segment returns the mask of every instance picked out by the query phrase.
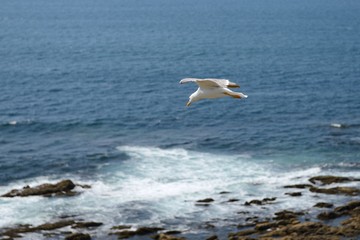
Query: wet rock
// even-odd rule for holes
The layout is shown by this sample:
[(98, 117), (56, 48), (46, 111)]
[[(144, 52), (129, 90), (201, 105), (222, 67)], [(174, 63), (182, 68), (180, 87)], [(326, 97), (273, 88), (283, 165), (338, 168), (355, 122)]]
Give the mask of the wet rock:
[(210, 205), (211, 204), (205, 203), (196, 203), (195, 206), (209, 207)]
[(273, 198), (265, 198), (261, 201), (265, 202), (269, 202), (277, 200), (276, 199), (276, 197), (271, 197)]
[(296, 188), (303, 189), (312, 187), (312, 185), (310, 184), (295, 184), (293, 185), (287, 185), (283, 187), (286, 188)]
[(20, 225), (17, 227), (9, 229), (6, 229), (3, 233), (2, 231), (1, 235), (6, 236), (13, 238), (20, 237), (22, 233), (27, 233), (43, 231), (49, 231), (69, 226), (75, 223), (75, 221), (71, 220), (67, 220), (65, 221), (61, 221), (53, 223), (47, 223), (34, 227), (30, 225)]
[(205, 239), (208, 240), (218, 240), (219, 239), (216, 235), (212, 235), (214, 236), (211, 236)]
[(286, 220), (295, 219), (299, 216), (301, 216), (305, 214), (302, 212), (296, 212), (285, 210), (282, 211), (278, 212), (275, 213), (276, 217), (272, 218), (275, 220)]
[(250, 229), (246, 229), (248, 230), (244, 230), (236, 233), (230, 234), (232, 237), (238, 236), (236, 237), (242, 236), (246, 236), (251, 235), (258, 232), (256, 231), (258, 230)]
[(244, 205), (249, 206), (253, 204), (254, 205), (261, 205), (268, 204), (276, 200), (276, 198), (274, 197), (272, 198), (265, 198), (261, 200), (257, 200), (257, 199), (252, 200), (249, 202), (246, 201)]
[(218, 194), (228, 194), (232, 193), (227, 191), (223, 191)]
[(117, 225), (119, 226), (115, 226), (110, 229), (115, 230), (120, 230), (129, 229), (132, 227), (128, 225)]
[(180, 234), (183, 232), (176, 230), (172, 230), (164, 232), (164, 234), (169, 235), (173, 235)]
[(347, 205), (340, 206), (335, 208), (335, 211), (343, 214), (349, 214), (350, 212), (351, 211), (355, 209), (360, 207), (360, 201), (353, 201), (346, 204)]
[(272, 228), (276, 228), (278, 225), (278, 223), (274, 222), (264, 222), (256, 224), (255, 229), (257, 231), (264, 231)]
[(355, 196), (360, 194), (360, 189), (359, 189), (352, 187), (343, 187), (325, 188), (318, 188), (313, 186), (309, 189), (311, 192), (327, 194), (338, 194), (351, 196)]
[(246, 201), (245, 204), (246, 206), (250, 206), (252, 204), (258, 205), (262, 205), (262, 201), (260, 200), (253, 199), (255, 200), (252, 200), (249, 202)]
[(334, 183), (341, 183), (353, 181), (360, 181), (360, 179), (348, 177), (342, 177), (336, 176), (327, 175), (323, 176), (316, 176), (309, 179), (309, 181), (314, 184), (315, 184), (318, 182), (319, 182), (324, 185), (326, 185)]
[(321, 220), (329, 220), (337, 218), (341, 216), (342, 215), (333, 211), (329, 212), (323, 212), (319, 214), (318, 214), (317, 218)]
[(285, 195), (288, 195), (293, 197), (302, 196), (302, 193), (300, 192), (287, 192), (289, 193), (285, 193)]
[(322, 202), (318, 202), (320, 203), (316, 203), (313, 207), (322, 208), (332, 208), (334, 205), (330, 203)]
[(77, 192), (72, 191), (75, 187), (75, 185), (71, 180), (67, 179), (68, 180), (63, 180), (55, 184), (48, 184), (48, 183), (32, 187), (27, 186), (20, 190), (16, 189), (14, 189), (7, 193), (2, 195), (1, 197), (20, 197), (33, 196), (37, 196), (39, 195), (48, 197), (53, 196), (73, 196), (77, 194)]
[(198, 203), (209, 203), (214, 201), (214, 199), (210, 198), (207, 198), (203, 199), (196, 201)]
[(119, 239), (124, 239), (132, 237), (138, 235), (146, 235), (156, 233), (161, 230), (165, 230), (163, 228), (149, 227), (141, 227), (134, 231), (129, 230), (125, 230), (123, 231), (112, 233), (110, 234), (115, 235), (117, 235)]
[(53, 223), (47, 223), (40, 225), (36, 227), (31, 228), (32, 232), (34, 232), (44, 230), (50, 231), (51, 230), (62, 228), (68, 226), (69, 226), (75, 223), (75, 221), (71, 220), (63, 220), (65, 221), (61, 221)]
[(300, 223), (283, 227), (281, 228), (263, 235), (265, 237), (279, 237), (294, 236), (297, 237), (293, 239), (334, 239), (334, 234), (337, 230), (333, 228), (324, 224), (315, 222), (303, 222), (305, 223)]
[(101, 226), (104, 223), (98, 222), (78, 222), (74, 224), (73, 223), (72, 228), (92, 228)]
[(231, 199), (230, 199), (226, 202), (237, 202), (241, 200), (233, 198)]
[(319, 214), (318, 214), (317, 218), (321, 220), (329, 220), (333, 219), (346, 215), (350, 215), (354, 213), (357, 213), (357, 209), (360, 213), (360, 201), (352, 201), (345, 205), (341, 206), (335, 208), (334, 211), (327, 212), (323, 212)]
[(72, 234), (68, 236), (65, 237), (65, 240), (91, 240), (91, 236), (88, 234), (79, 233), (75, 233), (73, 234)]
[(337, 226), (330, 226), (320, 222), (312, 222), (305, 219), (305, 222), (300, 222), (297, 217), (305, 214), (302, 212), (294, 212), (286, 210), (275, 213), (276, 217), (273, 218), (273, 221), (259, 222), (256, 225), (253, 229), (248, 229), (235, 233), (230, 233), (228, 237), (229, 240), (239, 240), (262, 239), (273, 240), (277, 239), (286, 240), (329, 240), (352, 239), (359, 239), (360, 233), (360, 201), (352, 201), (345, 205), (335, 208), (334, 211), (323, 213), (323, 219), (327, 220), (327, 219), (345, 215), (349, 215), (350, 217)]
[(158, 240), (185, 240), (185, 238), (181, 237), (177, 237), (166, 234), (160, 233), (162, 234), (158, 234), (153, 237), (153, 239)]

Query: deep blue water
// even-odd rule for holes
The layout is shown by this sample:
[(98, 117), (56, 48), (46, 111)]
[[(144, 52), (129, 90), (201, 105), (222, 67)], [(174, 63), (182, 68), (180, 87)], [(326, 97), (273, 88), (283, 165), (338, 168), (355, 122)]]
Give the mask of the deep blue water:
[[(30, 0), (2, 0), (0, 11), (0, 183), (9, 187), (15, 182), (41, 177), (68, 175), (90, 180), (105, 165), (122, 167), (123, 162), (133, 158), (125, 151), (119, 151), (118, 146), (132, 146), (167, 149), (184, 149), (190, 151), (235, 156), (248, 154), (258, 163), (270, 161), (279, 169), (320, 167), (325, 170), (360, 173), (360, 2), (356, 0), (308, 0), (302, 1), (280, 0), (255, 0), (196, 1), (164, 0), (146, 1), (142, 0), (100, 1), (94, 0), (60, 1)], [(250, 96), (245, 101), (227, 98), (201, 101), (185, 108), (189, 96), (196, 88), (195, 84), (179, 85), (179, 80), (186, 77), (199, 77), (226, 78), (241, 85), (240, 91)], [(332, 127), (333, 123), (341, 124), (342, 128)]]

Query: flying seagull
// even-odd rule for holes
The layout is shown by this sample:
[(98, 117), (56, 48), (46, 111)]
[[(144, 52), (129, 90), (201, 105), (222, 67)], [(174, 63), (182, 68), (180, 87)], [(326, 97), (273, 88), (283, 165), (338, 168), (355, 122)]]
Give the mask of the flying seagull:
[(185, 78), (180, 81), (180, 84), (191, 82), (195, 82), (199, 87), (194, 93), (190, 95), (189, 100), (185, 106), (190, 106), (194, 102), (198, 101), (202, 99), (211, 98), (219, 98), (229, 96), (235, 98), (247, 98), (248, 96), (242, 93), (232, 91), (228, 88), (239, 88), (240, 86), (226, 79), (218, 79), (208, 78), (204, 79), (192, 78)]

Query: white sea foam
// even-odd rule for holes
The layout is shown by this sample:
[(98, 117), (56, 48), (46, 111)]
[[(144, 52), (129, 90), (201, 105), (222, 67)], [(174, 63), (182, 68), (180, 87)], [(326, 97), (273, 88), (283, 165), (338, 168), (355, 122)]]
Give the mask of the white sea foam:
[(16, 125), (17, 123), (17, 121), (9, 121), (9, 125)]
[[(326, 174), (320, 167), (298, 168), (290, 168), (285, 171), (278, 169), (274, 163), (276, 159), (272, 161), (260, 161), (248, 155), (222, 155), (189, 151), (184, 149), (162, 149), (153, 147), (119, 146), (118, 150), (128, 155), (128, 159), (106, 165), (99, 169), (91, 181), (84, 181), (76, 176), (65, 176), (73, 181), (92, 185), (91, 189), (76, 189), (83, 192), (79, 196), (68, 198), (45, 198), (39, 197), (0, 199), (0, 228), (21, 223), (30, 223), (35, 225), (53, 220), (62, 215), (75, 215), (82, 219), (89, 219), (105, 223), (97, 232), (98, 237), (105, 236), (108, 232), (110, 227), (119, 224), (144, 225), (158, 225), (167, 224), (174, 225), (178, 229), (189, 229), (189, 225), (195, 222), (199, 223), (215, 219), (230, 219), (239, 211), (252, 211), (261, 216), (264, 212), (260, 207), (254, 206), (250, 208), (243, 205), (245, 201), (270, 197), (277, 197), (276, 204), (270, 205), (265, 213), (271, 215), (274, 211), (287, 208), (300, 209), (309, 208), (320, 200), (307, 191), (303, 191), (303, 196), (299, 198), (291, 198), (285, 195), (284, 185), (300, 183), (306, 183), (309, 177), (320, 174)], [(26, 185), (33, 186), (47, 182), (53, 183), (63, 178), (51, 176), (25, 180), (0, 187), (0, 193), (6, 192), (13, 188), (20, 188)], [(208, 210), (195, 205), (196, 200), (212, 197), (215, 201)], [(238, 203), (227, 203), (230, 197), (240, 199)], [(231, 192), (228, 194), (218, 194), (223, 191)]]

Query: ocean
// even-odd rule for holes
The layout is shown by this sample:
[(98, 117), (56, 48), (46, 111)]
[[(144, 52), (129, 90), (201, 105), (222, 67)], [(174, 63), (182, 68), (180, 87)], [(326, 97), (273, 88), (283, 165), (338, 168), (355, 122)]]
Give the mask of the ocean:
[[(91, 189), (84, 189), (79, 196), (54, 198), (37, 197), (0, 199), (0, 228), (24, 224), (39, 225), (69, 215), (105, 223), (91, 233), (94, 239), (117, 239), (107, 234), (114, 225), (155, 226), (182, 231), (191, 239), (202, 239), (215, 233), (223, 237), (245, 219), (236, 212), (251, 211), (264, 218), (281, 209), (308, 209), (322, 198), (335, 203), (344, 203), (350, 197), (326, 196), (307, 193), (298, 199), (283, 195), (283, 185), (308, 182), (308, 178), (317, 175), (332, 175), (360, 177), (360, 2), (356, 0), (306, 0), (302, 1), (280, 0), (201, 0), (197, 1), (179, 0), (107, 0), (46, 1), (2, 0), (0, 11), (0, 195), (12, 189), (69, 179), (75, 182), (91, 185)], [(248, 95), (247, 99), (230, 99), (202, 100), (186, 107), (188, 96), (198, 88), (195, 84), (180, 85), (179, 80), (187, 77), (210, 78), (226, 78), (241, 85), (240, 91)], [(266, 208), (243, 206), (246, 200), (277, 196), (277, 203)], [(195, 201), (210, 197), (216, 201), (207, 208), (196, 206)], [(238, 198), (240, 202), (226, 203), (229, 198)], [(29, 238), (44, 239), (40, 233)], [(348, 185), (359, 187), (359, 182)]]

